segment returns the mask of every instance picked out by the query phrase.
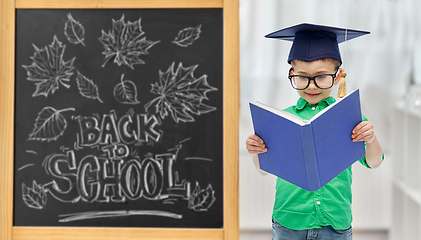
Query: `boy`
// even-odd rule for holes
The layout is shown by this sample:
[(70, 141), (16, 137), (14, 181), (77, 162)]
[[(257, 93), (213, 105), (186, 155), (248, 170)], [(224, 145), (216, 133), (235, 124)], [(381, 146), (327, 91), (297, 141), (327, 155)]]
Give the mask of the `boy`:
[[(272, 218), (272, 235), (274, 240), (337, 239), (352, 239), (352, 231), (351, 224), (352, 220), (351, 205), (352, 200), (351, 187), (352, 177), (351, 166), (319, 190), (311, 192), (300, 188), (282, 179), (277, 178), (275, 201)], [(294, 41), (287, 62), (292, 65), (288, 78), (290, 79), (292, 87), (297, 90), (300, 97), (296, 105), (283, 110), (307, 120), (334, 102), (334, 98), (330, 96), (333, 85), (337, 85), (341, 79), (335, 77), (342, 62), (339, 51), (338, 43), (369, 33), (360, 31), (341, 29), (324, 26), (308, 24), (301, 24), (292, 27), (280, 30), (266, 36), (285, 40)], [(382, 149), (376, 137), (372, 124), (363, 115), (362, 122), (355, 127), (350, 135), (353, 141), (364, 141), (366, 145), (366, 155), (358, 161), (369, 168), (376, 168), (382, 163), (383, 157)], [(246, 141), (246, 147), (249, 153), (252, 154), (253, 162), (262, 174), (266, 174), (259, 168), (258, 154), (268, 151), (263, 140), (256, 135), (250, 135)]]

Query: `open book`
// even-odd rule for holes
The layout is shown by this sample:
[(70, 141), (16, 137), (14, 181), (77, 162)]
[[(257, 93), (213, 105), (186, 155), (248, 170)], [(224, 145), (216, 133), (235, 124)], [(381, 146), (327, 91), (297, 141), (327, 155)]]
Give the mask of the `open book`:
[(289, 182), (309, 191), (318, 190), (355, 162), (365, 155), (364, 142), (351, 142), (352, 130), (362, 121), (362, 117), (358, 89), (350, 94), (325, 108), (308, 121), (304, 120), (290, 113), (273, 108), (257, 102), (249, 104), (255, 133), (264, 141), (268, 151), (259, 155), (259, 163), (262, 170), (275, 175)]

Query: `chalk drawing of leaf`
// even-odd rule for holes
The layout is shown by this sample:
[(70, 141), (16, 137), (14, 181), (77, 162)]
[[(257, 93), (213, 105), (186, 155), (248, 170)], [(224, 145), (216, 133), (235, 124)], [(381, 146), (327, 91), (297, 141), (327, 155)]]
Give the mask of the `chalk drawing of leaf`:
[(159, 82), (152, 84), (151, 92), (159, 96), (145, 105), (146, 112), (150, 106), (155, 105), (155, 112), (160, 114), (160, 117), (163, 119), (170, 114), (177, 123), (180, 121), (185, 122), (194, 122), (195, 120), (191, 114), (199, 115), (216, 110), (216, 108), (202, 103), (202, 101), (208, 99), (206, 93), (210, 91), (216, 91), (218, 89), (209, 85), (207, 81), (207, 75), (203, 75), (196, 79), (193, 74), (198, 65), (196, 65), (184, 68), (181, 62), (174, 72), (174, 61), (166, 72), (159, 71)]
[(177, 36), (173, 41), (173, 43), (178, 45), (182, 47), (186, 47), (192, 44), (196, 40), (200, 37), (201, 29), (201, 25), (200, 25), (195, 28), (193, 27), (189, 27), (179, 31), (178, 35)]
[(84, 41), (85, 30), (81, 23), (75, 20), (70, 13), (67, 15), (68, 19), (65, 24), (65, 35), (67, 39), (70, 43), (77, 44), (81, 43), (84, 47), (85, 46)]
[(46, 192), (43, 188), (34, 181), (33, 180), (33, 184), (32, 188), (28, 187), (23, 183), (22, 186), (22, 192), (23, 200), (27, 206), (32, 208), (39, 209), (43, 209), (46, 205), (47, 201), (47, 197)]
[(137, 100), (137, 90), (136, 86), (133, 82), (129, 80), (124, 80), (123, 82), (124, 77), (124, 73), (121, 77), (121, 82), (115, 86), (114, 91), (114, 95), (117, 101), (124, 104), (137, 104), (141, 103)]
[(77, 75), (76, 80), (79, 90), (82, 96), (92, 99), (96, 99), (102, 103), (104, 102), (99, 98), (99, 93), (97, 85), (94, 84), (92, 80), (89, 79), (84, 76), (78, 71), (77, 70)]
[(200, 185), (196, 182), (196, 186), (193, 192), (191, 193), (188, 204), (188, 208), (193, 210), (196, 211), (207, 211), (212, 205), (216, 199), (214, 196), (215, 192), (210, 183), (206, 189), (200, 189)]
[(44, 107), (39, 113), (37, 118), (34, 124), (34, 128), (32, 132), (29, 137), (29, 140), (35, 140), (48, 141), (57, 140), (57, 138), (63, 134), (65, 129), (66, 129), (67, 125), (66, 119), (64, 117), (61, 112), (72, 110), (72, 111), (76, 110), (74, 108), (70, 108), (59, 110), (59, 111), (51, 107)]
[(60, 84), (67, 88), (71, 87), (68, 83), (73, 72), (73, 63), (76, 58), (73, 58), (67, 62), (63, 60), (63, 57), (66, 45), (63, 45), (54, 35), (54, 40), (50, 45), (40, 49), (33, 45), (35, 51), (34, 55), (30, 57), (33, 61), (31, 65), (22, 65), (27, 71), (28, 76), (27, 80), (36, 82), (36, 90), (33, 94), (32, 97), (43, 95), (47, 97), (49, 93), (54, 93), (59, 87)]
[(141, 24), (141, 19), (134, 22), (127, 21), (127, 24), (124, 20), (124, 14), (119, 21), (113, 19), (112, 28), (107, 34), (103, 29), (102, 31), (102, 35), (98, 40), (103, 44), (105, 51), (104, 49), (105, 60), (102, 66), (103, 68), (110, 59), (114, 58), (114, 62), (119, 66), (126, 65), (133, 69), (133, 65), (138, 64), (146, 64), (140, 57), (140, 56), (149, 54), (148, 49), (161, 41), (154, 41), (146, 40), (145, 33), (142, 29)]

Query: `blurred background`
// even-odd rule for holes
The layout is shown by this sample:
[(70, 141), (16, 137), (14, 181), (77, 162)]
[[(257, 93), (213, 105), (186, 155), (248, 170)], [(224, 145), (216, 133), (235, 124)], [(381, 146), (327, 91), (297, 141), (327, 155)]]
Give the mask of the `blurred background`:
[[(421, 14), (421, 1), (417, 0), (279, 0), (240, 0), (241, 117), (240, 124), (240, 231), (245, 232), (271, 232), (271, 216), (274, 199), (276, 178), (270, 175), (262, 176), (257, 172), (245, 147), (246, 138), (253, 133), (248, 102), (257, 101), (282, 109), (294, 105), (299, 97), (295, 90), (291, 87), (287, 76), (290, 66), (286, 61), (291, 46), (290, 42), (264, 38), (265, 35), (274, 31), (301, 23), (311, 23), (367, 31), (372, 33), (339, 45), (343, 62), (342, 66), (347, 73), (347, 93), (360, 88), (362, 110), (364, 114), (374, 126), (376, 134), (384, 150), (385, 156), (383, 164), (378, 168), (373, 170), (367, 169), (358, 163), (353, 165), (353, 231), (386, 233), (390, 239), (420, 239), (421, 220), (421, 180), (419, 174), (421, 165), (418, 161), (420, 155), (421, 89)], [(412, 148), (410, 155), (405, 150), (408, 146)], [(337, 87), (331, 92), (336, 97)]]

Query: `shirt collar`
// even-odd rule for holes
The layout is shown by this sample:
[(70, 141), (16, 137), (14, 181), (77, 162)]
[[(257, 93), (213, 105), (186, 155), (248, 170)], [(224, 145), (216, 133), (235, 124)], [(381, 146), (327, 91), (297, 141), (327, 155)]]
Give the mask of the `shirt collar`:
[[(297, 110), (302, 110), (306, 105), (310, 105), (307, 101), (300, 97), (297, 102), (296, 107)], [(319, 104), (323, 102), (324, 102), (328, 105), (327, 106), (335, 102), (336, 101), (335, 98), (331, 97), (328, 98), (323, 100), (318, 103)]]

